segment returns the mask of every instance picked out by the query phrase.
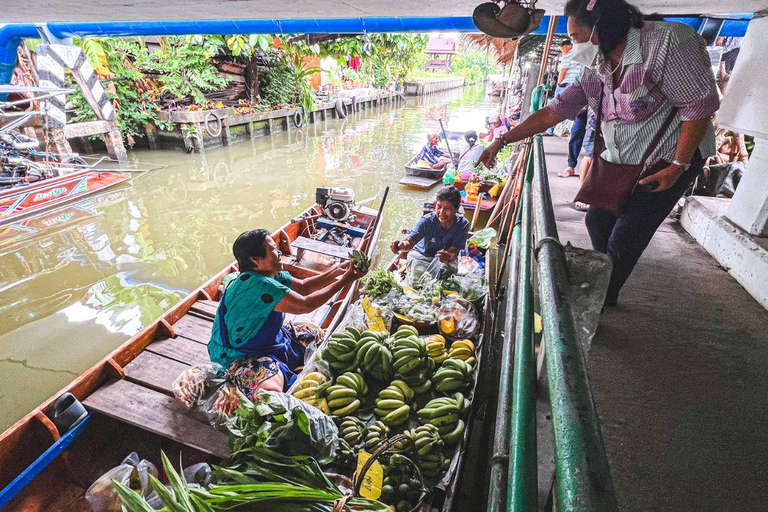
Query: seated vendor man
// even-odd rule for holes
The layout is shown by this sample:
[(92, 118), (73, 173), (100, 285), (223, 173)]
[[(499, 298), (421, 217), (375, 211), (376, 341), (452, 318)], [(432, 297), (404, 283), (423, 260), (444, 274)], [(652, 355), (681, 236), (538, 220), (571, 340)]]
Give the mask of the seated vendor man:
[(290, 325), (282, 325), (286, 314), (302, 314), (311, 312), (323, 305), (346, 285), (363, 276), (348, 263), (316, 276), (300, 279), (283, 270), (280, 251), (266, 228), (243, 232), (234, 242), (233, 252), (241, 271), (229, 284), (219, 302), (208, 350), (212, 362), (217, 363), (225, 369), (225, 376), (250, 399), (258, 389), (282, 391), (292, 384), (296, 377), (294, 371), (303, 365), (305, 348)]
[(428, 136), (428, 141), (419, 154), (417, 162), (422, 163), (422, 161), (434, 169), (442, 169), (450, 162), (450, 158), (441, 150), (437, 146), (439, 139), (438, 134), (434, 133)]
[(460, 206), (461, 198), (459, 191), (452, 187), (446, 187), (438, 191), (435, 202), (435, 211), (422, 217), (404, 240), (393, 242), (390, 247), (394, 253), (408, 252), (408, 260), (432, 261), (436, 257), (446, 270), (455, 272), (458, 254), (465, 246), (468, 236), (470, 225), (469, 221), (458, 212)]

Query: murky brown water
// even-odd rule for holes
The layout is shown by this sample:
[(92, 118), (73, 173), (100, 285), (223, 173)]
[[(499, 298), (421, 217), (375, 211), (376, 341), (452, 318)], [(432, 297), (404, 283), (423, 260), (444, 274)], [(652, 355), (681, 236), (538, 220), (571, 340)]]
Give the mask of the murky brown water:
[(402, 189), (397, 183), (403, 174), (403, 166), (424, 142), (426, 133), (438, 131), (441, 117), (449, 130), (482, 129), (484, 118), (497, 107), (484, 96), (484, 87), (480, 86), (407, 101), (405, 106), (362, 112), (343, 120), (331, 120), (294, 131), (210, 151), (204, 155), (187, 155), (175, 152), (136, 151), (131, 156), (142, 168), (159, 162), (169, 167), (139, 175), (123, 186), (27, 224), (18, 230), (0, 227), (0, 432), (17, 420), (232, 261), (231, 244), (239, 232), (258, 227), (275, 229), (312, 204), (316, 186), (352, 186), (359, 201), (377, 194), (387, 186), (391, 188), (384, 219), (380, 249), (386, 251), (389, 240), (414, 223), (429, 192)]

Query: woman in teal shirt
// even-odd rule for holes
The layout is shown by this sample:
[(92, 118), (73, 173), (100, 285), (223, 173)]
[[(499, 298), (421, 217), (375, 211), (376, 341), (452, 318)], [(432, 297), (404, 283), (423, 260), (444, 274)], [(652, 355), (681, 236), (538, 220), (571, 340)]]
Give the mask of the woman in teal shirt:
[(225, 368), (227, 376), (249, 399), (258, 388), (281, 391), (290, 386), (295, 378), (293, 371), (304, 364), (304, 347), (292, 330), (283, 325), (285, 314), (301, 314), (308, 313), (323, 305), (345, 286), (364, 275), (353, 270), (351, 265), (305, 279), (297, 279), (282, 269), (281, 253), (267, 230), (257, 229), (240, 234), (233, 246), (233, 252), (241, 271), (230, 283), (220, 300), (208, 349), (211, 360)]

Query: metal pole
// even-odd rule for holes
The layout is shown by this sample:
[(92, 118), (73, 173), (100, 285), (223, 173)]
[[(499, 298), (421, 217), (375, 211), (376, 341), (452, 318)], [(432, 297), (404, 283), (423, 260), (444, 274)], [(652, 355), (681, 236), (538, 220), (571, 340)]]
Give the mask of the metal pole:
[(441, 118), (439, 122), (449, 155), (455, 169), (458, 169), (458, 161), (454, 156), (451, 150), (448, 138)]
[(535, 353), (533, 333), (533, 318), (532, 259), (533, 253), (531, 181), (533, 177), (534, 159), (530, 158), (527, 167), (521, 199), (522, 203), (519, 283), (517, 289), (517, 301), (515, 327), (515, 349), (513, 383), (513, 399), (510, 435), (511, 443), (508, 478), (508, 505), (507, 510), (517, 512), (538, 512), (538, 469), (536, 429), (536, 405), (535, 394), (536, 390)]
[(519, 224), (513, 230), (508, 252), (510, 260), (507, 282), (505, 321), (502, 342), (501, 368), (493, 446), (493, 454), (491, 460), (491, 471), (488, 501), (488, 512), (500, 512), (506, 509), (506, 478), (509, 455), (510, 436), (509, 435), (512, 373), (514, 366), (514, 340), (517, 290), (519, 279), (519, 252), (521, 237), (521, 228)]
[(549, 56), (549, 52), (555, 33), (558, 22), (559, 16), (552, 16), (550, 18), (548, 30), (543, 51), (540, 70), (539, 71), (539, 75), (537, 81), (537, 85), (542, 85), (548, 64)]
[(548, 378), (554, 433), (556, 476), (556, 491), (558, 510), (568, 512), (619, 511), (589, 381), (585, 360), (579, 344), (571, 309), (567, 299), (568, 278), (563, 249), (559, 241), (548, 181), (542, 137), (538, 134), (534, 139), (535, 178), (533, 187), (537, 240), (538, 275)]

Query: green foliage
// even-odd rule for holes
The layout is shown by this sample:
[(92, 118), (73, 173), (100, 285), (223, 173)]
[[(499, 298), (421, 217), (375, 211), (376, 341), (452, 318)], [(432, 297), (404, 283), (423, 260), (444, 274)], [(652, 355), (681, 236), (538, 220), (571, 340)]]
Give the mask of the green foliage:
[(465, 51), (454, 57), (452, 63), (452, 73), (465, 78), (465, 83), (472, 84), (483, 82), (489, 74), (498, 73), (499, 68), (492, 59), (488, 57), (487, 53), (483, 51)]
[(311, 75), (321, 70), (316, 67), (305, 67), (301, 61), (301, 56), (297, 53), (292, 57), (287, 54), (282, 54), (274, 59), (269, 69), (259, 75), (260, 85), (263, 100), (271, 106), (277, 107), (287, 105), (301, 105), (308, 111), (312, 110), (314, 103), (314, 95), (308, 80)]
[(295, 52), (311, 55), (336, 58), (340, 65), (345, 66), (349, 59), (356, 56), (361, 56), (361, 67), (359, 75), (360, 80), (375, 85), (384, 85), (391, 80), (402, 83), (426, 46), (429, 37), (422, 34), (373, 34), (344, 37), (310, 46), (303, 42), (292, 43), (291, 46)]
[(195, 35), (186, 37), (186, 41), (190, 44), (202, 46), (209, 58), (224, 54), (227, 49), (235, 57), (251, 58), (257, 50), (263, 53), (268, 51), (274, 41), (273, 36), (258, 34), (253, 34), (249, 35), (213, 36)]

